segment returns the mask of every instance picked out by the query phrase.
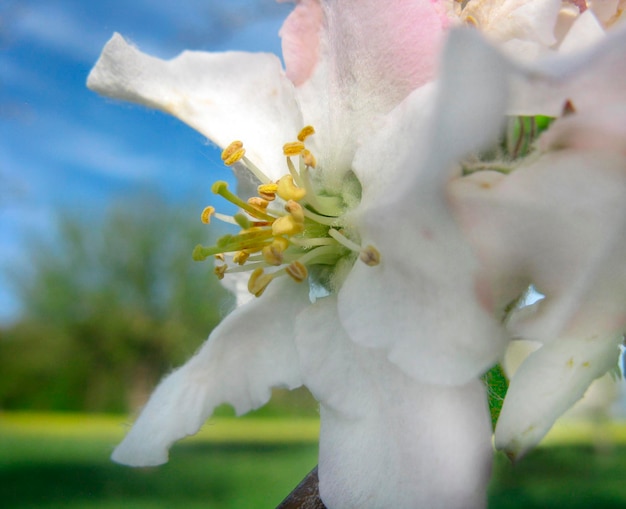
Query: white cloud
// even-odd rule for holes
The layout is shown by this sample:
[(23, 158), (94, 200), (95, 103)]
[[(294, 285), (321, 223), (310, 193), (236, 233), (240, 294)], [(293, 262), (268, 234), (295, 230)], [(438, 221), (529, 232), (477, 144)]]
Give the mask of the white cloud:
[(89, 17), (81, 16), (76, 12), (65, 8), (62, 2), (33, 3), (25, 3), (20, 9), (15, 12), (10, 29), (13, 39), (19, 41), (27, 40), (36, 41), (48, 47), (63, 53), (77, 60), (90, 62), (99, 52), (103, 42), (102, 29), (93, 23)]

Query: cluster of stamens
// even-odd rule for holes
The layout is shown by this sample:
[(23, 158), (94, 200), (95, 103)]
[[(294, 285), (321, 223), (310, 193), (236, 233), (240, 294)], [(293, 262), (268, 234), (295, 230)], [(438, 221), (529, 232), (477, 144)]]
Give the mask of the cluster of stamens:
[(341, 258), (358, 253), (363, 262), (372, 267), (380, 262), (379, 252), (371, 245), (364, 248), (347, 236), (340, 219), (345, 207), (341, 197), (326, 195), (317, 191), (310, 173), (317, 167), (315, 158), (305, 145), (305, 140), (314, 133), (314, 129), (308, 125), (300, 131), (296, 141), (285, 144), (283, 150), (289, 172), (277, 181), (272, 181), (251, 161), (245, 156), (245, 149), (240, 141), (233, 142), (222, 152), (222, 159), (227, 166), (240, 162), (260, 180), (257, 196), (244, 200), (229, 190), (226, 181), (214, 182), (212, 190), (242, 210), (233, 216), (216, 213), (214, 206), (205, 207), (201, 217), (203, 222), (209, 224), (212, 217), (240, 226), (241, 230), (235, 235), (228, 234), (220, 238), (214, 246), (196, 246), (193, 254), (194, 260), (203, 260), (213, 255), (218, 262), (214, 273), (221, 279), (227, 273), (251, 271), (247, 289), (257, 297), (261, 295), (272, 280), (286, 274), (298, 283), (308, 279), (310, 267), (316, 265), (335, 265)]

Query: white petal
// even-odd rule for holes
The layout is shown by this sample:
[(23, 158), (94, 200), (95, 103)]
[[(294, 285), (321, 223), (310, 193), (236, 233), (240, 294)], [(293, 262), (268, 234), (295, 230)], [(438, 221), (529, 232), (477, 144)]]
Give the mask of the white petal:
[[(321, 425), (319, 471), (321, 498), (329, 509), (371, 508), (390, 507), (398, 508), (421, 507), (432, 509), (478, 509), (485, 506), (485, 496), (492, 456), (490, 424), (483, 385), (476, 380), (462, 387), (449, 388), (417, 383), (386, 360), (384, 352), (355, 345), (337, 325), (336, 299), (330, 296), (320, 300), (298, 316), (297, 347), (301, 359), (304, 381), (321, 404)], [(379, 328), (381, 335), (393, 332)]]
[(591, 10), (588, 10), (577, 18), (559, 47), (559, 53), (562, 54), (572, 53), (583, 50), (593, 44), (598, 42), (604, 37), (605, 33), (597, 18), (593, 14)]
[(592, 111), (600, 105), (623, 101), (626, 84), (626, 24), (611, 32), (598, 43), (584, 51), (579, 51), (564, 56), (558, 55), (534, 62), (533, 67), (525, 70), (514, 84), (514, 91), (509, 109), (510, 114), (532, 115), (541, 114), (557, 117), (561, 115), (564, 103), (568, 99), (573, 103), (577, 112)]
[[(462, 384), (474, 378), (489, 367), (501, 353), (503, 342), (501, 330), (494, 320), (488, 296), (482, 295), (481, 283), (478, 279), (478, 263), (451, 213), (444, 187), (458, 159), (483, 146), (498, 133), (507, 93), (506, 62), (474, 32), (461, 30), (452, 33), (447, 47), (434, 115), (430, 119), (420, 111), (424, 100), (424, 91), (418, 91), (393, 112), (387, 129), (359, 151), (353, 167), (363, 186), (362, 204), (354, 214), (363, 245), (372, 244), (381, 253), (381, 264), (375, 268), (356, 263), (339, 294), (339, 312), (342, 323), (353, 340), (363, 345), (383, 348), (389, 351), (389, 358), (417, 380), (446, 384)], [(413, 139), (424, 140), (422, 146)]]
[(626, 228), (626, 158), (620, 155), (596, 151), (563, 150), (542, 157), (492, 184), (488, 175), (477, 175), (455, 182), (453, 186), (456, 203), (463, 203), (461, 217), (466, 224), (465, 229), (477, 244), (483, 266), (495, 288), (495, 294), (510, 298), (505, 289), (517, 286), (520, 280), (533, 285), (547, 297), (535, 305), (537, 312), (516, 321), (516, 332), (526, 339), (546, 341), (561, 337), (601, 335), (610, 337), (626, 326), (623, 304), (626, 300)]
[[(443, 54), (436, 111), (430, 133), (432, 146), (426, 163), (434, 164), (432, 168), (427, 165), (427, 171), (441, 183), (446, 177), (446, 165), (456, 163), (459, 159), (492, 143), (499, 132), (502, 124), (502, 116), (505, 110), (509, 96), (509, 82), (512, 65), (474, 30), (459, 29), (451, 32)], [(475, 129), (478, 124), (481, 128)]]
[(247, 156), (274, 179), (284, 174), (285, 164), (281, 145), (295, 138), (303, 123), (293, 95), (293, 85), (285, 76), (278, 58), (270, 54), (185, 52), (172, 60), (164, 61), (144, 54), (124, 41), (120, 34), (115, 34), (105, 47), (100, 58), (88, 78), (88, 87), (103, 95), (138, 103), (170, 113), (199, 131), (222, 148), (236, 140), (242, 140), (247, 150)]
[(592, 381), (601, 376), (608, 370), (616, 366), (620, 351), (618, 347), (622, 339), (621, 335), (605, 338), (585, 338), (565, 337), (544, 346), (530, 355), (516, 372), (511, 381), (497, 425), (495, 435), (496, 447), (503, 450), (513, 457), (518, 458), (542, 439), (558, 417), (582, 397)]
[(293, 342), (294, 333), (292, 316), (308, 304), (308, 289), (288, 281), (276, 281), (269, 286), (263, 297), (235, 310), (214, 330), (209, 339), (194, 357), (163, 380), (157, 388), (131, 430), (111, 456), (114, 461), (134, 466), (158, 465), (167, 461), (169, 448), (175, 441), (197, 432), (216, 406), (229, 402), (240, 415), (269, 401), (272, 387), (294, 388), (302, 384), (297, 357)]

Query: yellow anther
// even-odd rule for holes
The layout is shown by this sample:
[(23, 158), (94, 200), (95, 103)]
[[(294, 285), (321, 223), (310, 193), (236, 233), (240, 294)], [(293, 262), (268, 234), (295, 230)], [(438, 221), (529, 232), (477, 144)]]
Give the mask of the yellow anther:
[(233, 258), (233, 262), (239, 265), (243, 265), (248, 259), (250, 255), (251, 254), (245, 251), (239, 251), (234, 254)]
[(278, 265), (282, 264), (283, 260), (283, 253), (289, 244), (287, 240), (281, 237), (277, 237), (271, 244), (264, 247), (262, 251), (262, 254), (266, 262), (271, 265)]
[(475, 17), (470, 14), (466, 16), (465, 20), (467, 24), (474, 27), (478, 27), (479, 25), (479, 24)]
[(271, 183), (269, 184), (263, 184), (258, 186), (257, 191), (262, 199), (269, 201), (274, 201), (278, 187), (277, 183)]
[(283, 151), (284, 155), (288, 157), (293, 156), (298, 156), (305, 149), (305, 145), (301, 140), (296, 142), (292, 142), (286, 143), (283, 147)]
[(215, 255), (214, 256), (215, 260), (223, 262), (225, 261), (225, 257), (223, 253), (219, 253)]
[(315, 133), (313, 126), (307, 125), (300, 131), (297, 137), (298, 141), (304, 142), (306, 138), (310, 136)]
[(290, 214), (296, 222), (300, 223), (304, 223), (304, 212), (303, 208), (300, 204), (293, 200), (289, 200), (285, 205), (285, 210)]
[(275, 237), (273, 241), (273, 244), (278, 248), (284, 251), (288, 248), (290, 243), (289, 242), (286, 238), (282, 237)]
[(369, 245), (361, 251), (359, 257), (362, 262), (369, 266), (377, 266), (380, 262), (381, 256), (379, 252), (375, 247)]
[(259, 267), (253, 271), (249, 279), (248, 284), (248, 291), (257, 297), (260, 297), (274, 277), (270, 274), (265, 274), (262, 268)]
[(285, 175), (278, 180), (276, 194), (286, 201), (291, 200), (300, 201), (306, 194), (306, 190), (302, 188), (298, 188), (295, 184), (292, 175)]
[(235, 163), (241, 159), (245, 154), (245, 150), (241, 141), (234, 141), (227, 147), (222, 151), (221, 157), (225, 165), (229, 166)]
[(286, 273), (293, 279), (297, 282), (301, 282), (305, 280), (308, 276), (308, 271), (305, 265), (298, 261), (295, 261), (285, 268)]
[(248, 199), (248, 204), (262, 211), (266, 210), (269, 204), (269, 201), (263, 198), (259, 197), (252, 197)]
[(210, 224), (210, 220), (211, 216), (215, 213), (215, 208), (211, 206), (207, 206), (202, 212), (201, 217), (201, 221), (205, 224)]
[(223, 265), (218, 265), (214, 267), (214, 273), (218, 278), (218, 279), (222, 280), (227, 269), (227, 265), (225, 264), (221, 264)]
[(314, 168), (316, 167), (316, 160), (312, 153), (307, 149), (306, 149), (302, 152), (301, 156), (304, 163), (307, 166)]
[(298, 222), (290, 215), (286, 215), (275, 220), (272, 226), (272, 232), (274, 236), (285, 235), (289, 236), (301, 233), (304, 229), (303, 223)]

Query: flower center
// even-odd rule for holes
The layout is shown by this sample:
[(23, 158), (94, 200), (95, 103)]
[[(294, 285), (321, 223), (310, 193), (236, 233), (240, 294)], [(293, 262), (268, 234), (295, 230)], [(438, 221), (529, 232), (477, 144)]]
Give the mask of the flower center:
[(380, 263), (380, 254), (372, 245), (362, 248), (355, 232), (349, 230), (342, 219), (347, 207), (342, 196), (320, 190), (314, 175), (317, 160), (306, 147), (306, 139), (315, 133), (313, 127), (307, 126), (300, 131), (296, 141), (285, 144), (283, 148), (288, 173), (273, 183), (246, 155), (241, 141), (232, 142), (222, 153), (222, 159), (227, 166), (237, 163), (243, 164), (260, 182), (257, 196), (245, 200), (230, 191), (226, 182), (218, 181), (213, 184), (212, 191), (240, 208), (240, 212), (232, 216), (217, 213), (213, 207), (206, 207), (202, 213), (202, 221), (208, 225), (212, 216), (226, 222), (238, 225), (241, 229), (238, 234), (222, 236), (214, 246), (207, 247), (199, 245), (194, 249), (193, 258), (200, 261), (214, 255), (218, 262), (214, 271), (220, 280), (228, 273), (251, 271), (247, 289), (258, 298), (275, 278), (287, 275), (298, 283), (313, 277), (314, 283), (329, 287), (328, 273), (345, 259), (352, 264), (357, 256), (369, 267)]

